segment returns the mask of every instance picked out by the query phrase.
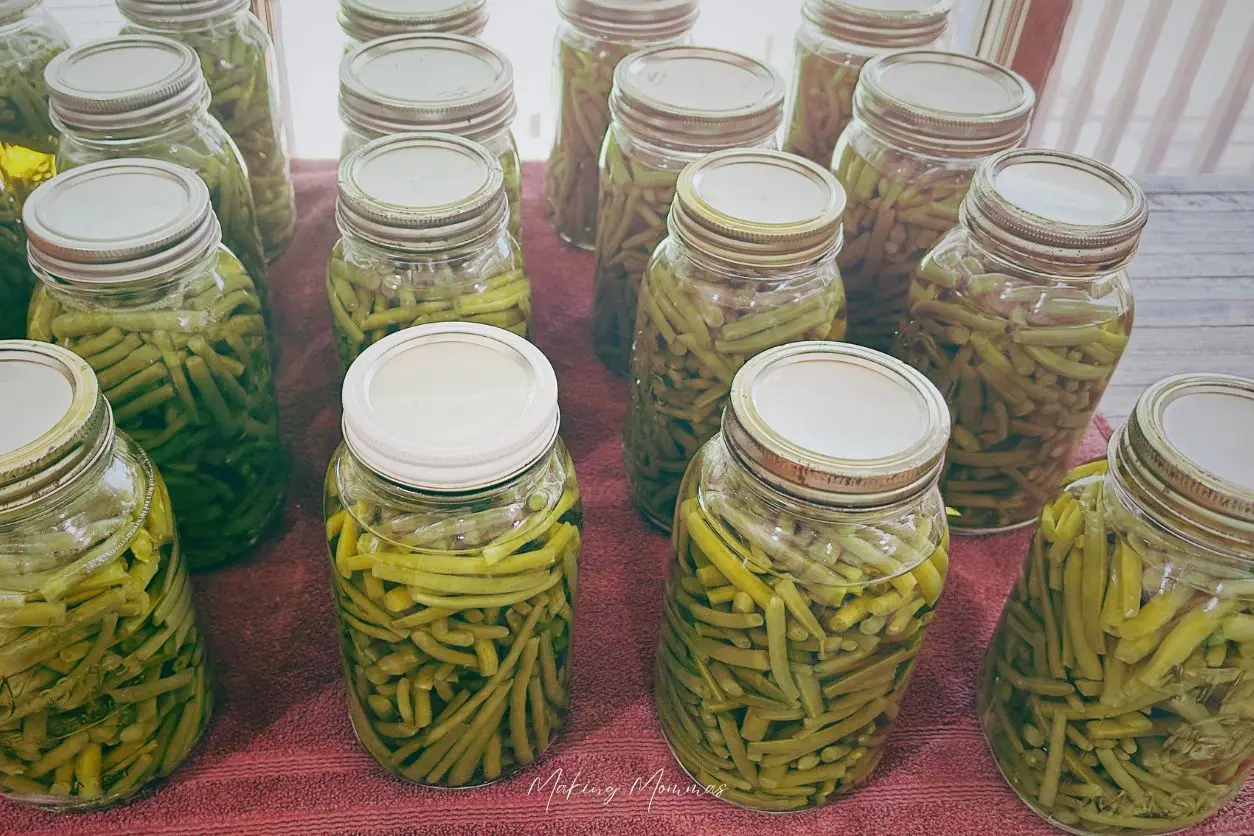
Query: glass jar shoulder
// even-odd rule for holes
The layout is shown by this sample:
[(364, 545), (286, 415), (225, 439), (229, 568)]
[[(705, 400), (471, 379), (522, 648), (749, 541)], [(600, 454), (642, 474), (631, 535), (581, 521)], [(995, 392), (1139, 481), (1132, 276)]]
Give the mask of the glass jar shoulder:
[(44, 69), (55, 56), (70, 46), (68, 37), (62, 28), (43, 12), (39, 11), (20, 18), (6, 25), (0, 25), (0, 101), (4, 106), (0, 114), (0, 140), (47, 154), (54, 150), (56, 133), (47, 116), (47, 90), (44, 79)]

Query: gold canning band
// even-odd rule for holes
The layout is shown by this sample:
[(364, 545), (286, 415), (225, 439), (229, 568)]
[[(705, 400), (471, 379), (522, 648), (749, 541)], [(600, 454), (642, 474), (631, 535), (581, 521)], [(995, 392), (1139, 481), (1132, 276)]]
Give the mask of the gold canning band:
[(674, 559), (667, 582), (655, 692), (662, 729), (677, 759), (700, 785), (726, 785), (724, 800), (763, 811), (787, 811), (816, 806), (863, 783), (882, 758), (890, 726), (898, 713), (924, 636), (943, 588), (948, 566), (948, 535), (925, 514), (911, 515), (909, 524), (819, 524), (782, 512), (748, 513), (741, 499), (714, 492), (698, 498), (695, 465), (684, 485), (674, 533)]
[[(187, 573), (178, 548), (169, 498), (162, 482), (145, 457), (123, 456), (134, 468), (137, 492), (123, 496), (101, 494), (89, 510), (111, 514), (87, 525), (84, 541), (68, 560), (66, 539), (73, 548), (76, 538), (54, 531), (23, 543), (23, 555), (6, 556), (0, 570), (0, 698), (0, 792), (15, 800), (56, 809), (95, 809), (131, 798), (152, 781), (173, 773), (194, 747), (211, 713), (213, 699)], [(16, 564), (40, 568), (13, 572)]]
[(799, 46), (793, 83), (793, 96), (783, 150), (806, 158), (826, 168), (832, 166), (834, 149), (841, 134), (852, 118), (853, 93), (860, 73), (860, 66), (838, 63), (803, 46)]
[(849, 301), (848, 341), (888, 353), (905, 310), (910, 277), (927, 251), (950, 229), (957, 225), (959, 206), (968, 189), (973, 169), (951, 169), (941, 160), (920, 161), (915, 155), (884, 149), (867, 155), (859, 152), (847, 131), (836, 149), (831, 166), (849, 196), (844, 218), (845, 244), (838, 258)]
[(1099, 279), (1079, 285), (1029, 281), (1004, 275), (969, 251), (965, 254), (943, 247), (926, 258), (910, 284), (908, 313), (894, 353), (924, 373), (946, 397), (953, 415), (953, 429), (941, 488), (948, 505), (958, 513), (949, 520), (953, 528), (991, 529), (1017, 525), (1037, 518), (1042, 504), (1058, 489), (1128, 341), (1132, 320), (1130, 300), (1113, 289), (1106, 299), (1093, 295), (1103, 287)]
[(1102, 484), (1107, 462), (1098, 460), (1078, 468), (1058, 496), (1044, 507), (1025, 567), (1013, 589), (986, 656), (978, 692), (983, 731), (1003, 775), (1035, 811), (1073, 832), (1088, 834), (1163, 834), (1183, 830), (1208, 816), (1240, 790), (1254, 758), (1254, 729), (1249, 708), (1254, 701), (1254, 599), (1248, 582), (1222, 581), (1175, 559), (1137, 530), (1121, 506), (1108, 500)]
[(379, 763), (401, 778), (430, 786), (461, 787), (486, 784), (519, 770), (540, 756), (561, 731), (569, 703), (569, 666), (582, 510), (572, 462), (566, 457), (566, 482), (559, 496), (537, 493), (521, 508), (496, 508), (428, 521), (361, 500), (346, 509), (338, 496), (334, 469), (327, 477), (326, 530), (339, 612), (350, 713), (358, 738)]

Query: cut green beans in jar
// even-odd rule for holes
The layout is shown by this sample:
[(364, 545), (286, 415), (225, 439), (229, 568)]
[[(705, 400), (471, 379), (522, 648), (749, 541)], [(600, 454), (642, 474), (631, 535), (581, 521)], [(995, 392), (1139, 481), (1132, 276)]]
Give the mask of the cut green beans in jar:
[(706, 153), (730, 147), (774, 147), (783, 101), (783, 80), (765, 64), (736, 53), (711, 48), (665, 46), (641, 50), (618, 64), (610, 106), (613, 119), (602, 149), (596, 242), (597, 261), (593, 308), (593, 345), (599, 357), (614, 373), (627, 374), (641, 277), (654, 250), (666, 235), (666, 220), (680, 170)]
[(1134, 183), (1099, 163), (1055, 152), (1009, 151), (990, 159), (976, 174), (974, 186), (963, 207), (963, 226), (948, 234), (925, 258), (911, 281), (907, 313), (894, 353), (926, 374), (946, 396), (955, 419), (942, 491), (955, 514), (950, 523), (956, 529), (990, 530), (1031, 523), (1060, 484), (1129, 342), (1134, 306), (1126, 266), (1133, 257), (1146, 216), (1145, 197)]
[[(687, 471), (676, 516), (658, 654), (655, 695), (663, 732), (677, 760), (699, 784), (724, 787), (721, 799), (757, 810), (781, 812), (820, 806), (864, 783), (881, 761), (949, 568), (944, 507), (936, 487), (946, 435), (946, 412), (938, 393), (921, 377), (896, 361), (862, 348), (827, 342), (807, 342), (770, 350), (747, 364), (738, 374), (721, 433), (703, 447)], [(829, 421), (823, 410), (855, 390), (869, 412), (907, 406), (916, 420), (894, 426), (855, 421)], [(867, 460), (866, 449), (891, 451), (891, 455)]]
[(37, 186), (54, 175), (58, 132), (48, 116), (48, 92), (44, 82), (44, 69), (55, 56), (69, 47), (69, 38), (64, 30), (47, 12), (40, 0), (10, 3), (0, 10), (0, 169), (19, 208), (29, 193)]
[(0, 339), (15, 339), (25, 337), (27, 310), (37, 280), (28, 265), (25, 234), (12, 196), (2, 175), (0, 175)]
[[(0, 796), (52, 810), (90, 810), (123, 802), (178, 768), (196, 744), (214, 704), (203, 645), (165, 484), (143, 452), (115, 429), (91, 368), (66, 350), (27, 341), (0, 341), (0, 374), (6, 407), (5, 426), (22, 429), (0, 445), (0, 527), (0, 674), (7, 685), (0, 693)], [(70, 391), (68, 409), (61, 399)]]
[[(572, 460), (557, 437), (556, 380), (541, 353), (516, 335), (488, 326), (450, 323), (412, 328), (370, 348), (351, 368), (345, 384), (345, 441), (326, 475), (326, 528), (351, 718), (360, 742), (383, 767), (406, 781), (437, 787), (474, 787), (509, 776), (537, 760), (561, 733), (570, 701), (570, 668), (582, 511)], [(439, 407), (400, 424), (385, 396), (414, 373), (425, 381), (420, 397)], [(485, 376), (470, 383), (495, 388), (493, 406), (464, 396), (467, 368)], [(457, 450), (458, 466), (448, 467), (448, 450)]]
[[(33, 265), (42, 281), (31, 304), (28, 331), (31, 338), (63, 345), (88, 361), (97, 375), (118, 424), (152, 457), (168, 480), (188, 562), (197, 569), (243, 558), (258, 543), (280, 510), (288, 469), (278, 433), (277, 404), (261, 302), (251, 279), (235, 257), (223, 247), (203, 182), (190, 170), (152, 160), (120, 160), (88, 165), (61, 175), (29, 200), (25, 215)], [(155, 194), (184, 196), (164, 203), (169, 213), (132, 218), (122, 237), (129, 245), (102, 253), (93, 217), (125, 215), (129, 202)], [(86, 194), (97, 200), (98, 215), (64, 210)], [(65, 259), (67, 249), (83, 260)]]
[(1254, 382), (1216, 374), (1170, 378), (1147, 389), (1128, 424), (1112, 441), (1107, 457), (1078, 467), (1044, 507), (1021, 572), (988, 648), (978, 688), (978, 711), (985, 737), (1000, 771), (1026, 804), (1053, 824), (1076, 834), (1171, 834), (1206, 819), (1240, 791), (1254, 762), (1254, 724), (1248, 710), (1254, 691), (1254, 579), (1250, 572), (1254, 526), (1254, 470), (1233, 452), (1249, 445), (1237, 428), (1254, 419)]
[(1012, 71), (970, 56), (912, 48), (868, 60), (861, 73), (854, 99), (854, 118), (838, 140), (831, 166), (850, 198), (845, 220), (846, 242), (839, 261), (849, 297), (849, 341), (889, 352), (904, 312), (910, 276), (928, 250), (958, 222), (958, 209), (982, 158), (1018, 144), (1026, 133), (1035, 95), (1026, 81)]

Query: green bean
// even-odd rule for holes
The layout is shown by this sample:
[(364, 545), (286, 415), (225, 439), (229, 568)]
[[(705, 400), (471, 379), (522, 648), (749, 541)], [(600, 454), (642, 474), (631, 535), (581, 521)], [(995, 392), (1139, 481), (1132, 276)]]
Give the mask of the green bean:
[(55, 158), (59, 133), (51, 121), (48, 110), (49, 96), (43, 72), (50, 60), (70, 46), (65, 32), (39, 8), (33, 14), (21, 8), (4, 21), (5, 35), (0, 40), (0, 173), (18, 210), (33, 189), (56, 173)]
[[(1224, 627), (1232, 619), (1249, 619), (1254, 600), (1180, 561), (1169, 545), (1145, 536), (1118, 501), (1110, 502), (1102, 489), (1106, 460), (1098, 460), (1072, 471), (1058, 496), (1045, 505), (1029, 556), (990, 644), (978, 690), (978, 709), (986, 739), (1005, 777), (1038, 812), (1056, 822), (1094, 833), (1172, 832), (1204, 819), (1238, 791), (1254, 752), (1254, 732), (1245, 716), (1254, 692), (1249, 682), (1254, 660), (1243, 658)], [(1046, 763), (1024, 761), (1015, 727), (1050, 728)], [(1026, 618), (1054, 636), (1048, 643), (1023, 641), (1013, 624)], [(1041, 688), (1023, 671), (1048, 670), (1050, 688)], [(1097, 596), (1086, 583), (1094, 566), (1104, 567)], [(1064, 566), (1061, 591), (1049, 581), (1050, 564)], [(1064, 641), (1072, 655), (1054, 650)]]
[[(449, 517), (447, 506), (395, 507), (365, 487), (341, 451), (327, 474), (327, 539), (339, 612), (352, 719), (360, 737), (377, 760), (395, 773), (411, 781), (438, 786), (471, 786), (490, 782), (535, 760), (555, 737), (566, 715), (575, 564), (580, 547), (581, 505), (569, 455), (545, 474), (546, 485), (484, 508), (470, 507), (457, 517), (475, 519), (475, 525), (440, 526)], [(511, 551), (489, 560), (487, 548), (506, 543)]]
[(20, 339), (26, 336), (26, 319), (32, 293), (38, 282), (29, 267), (26, 254), (26, 238), (13, 197), (5, 180), (0, 177), (0, 339)]
[[(631, 397), (624, 437), (626, 467), (633, 500), (649, 521), (664, 529), (670, 529), (680, 482), (688, 462), (702, 444), (717, 432), (735, 370), (761, 351), (778, 344), (809, 339), (841, 339), (844, 333), (844, 295), (833, 264), (823, 261), (787, 272), (737, 278), (679, 257), (670, 238), (653, 256), (642, 282), (632, 354)], [(769, 327), (754, 325), (750, 335), (734, 330), (744, 320), (763, 317), (764, 312), (772, 318)]]
[(789, 107), (788, 125), (782, 150), (807, 158), (823, 167), (831, 166), (837, 141), (852, 117), (852, 100), (860, 69), (860, 62), (855, 56), (848, 56), (846, 61), (822, 54), (798, 39), (793, 84)]
[[(281, 507), (287, 468), (278, 432), (278, 422), (267, 336), (260, 320), (251, 313), (261, 307), (248, 273), (224, 248), (201, 273), (171, 290), (162, 307), (131, 307), (124, 301), (102, 304), (76, 296), (72, 290), (42, 285), (36, 291), (29, 328), (31, 338), (60, 344), (80, 354), (99, 346), (116, 331), (125, 335), (106, 350), (87, 356), (113, 408), (118, 426), (132, 435), (164, 472), (175, 504), (184, 555), (194, 569), (239, 558), (258, 542)], [(46, 324), (35, 313), (41, 305), (49, 309)]]

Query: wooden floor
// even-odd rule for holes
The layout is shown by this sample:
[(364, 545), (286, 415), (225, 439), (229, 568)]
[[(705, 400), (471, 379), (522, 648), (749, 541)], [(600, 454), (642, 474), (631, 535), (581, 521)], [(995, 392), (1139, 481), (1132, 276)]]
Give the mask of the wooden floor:
[(1131, 341), (1102, 403), (1102, 410), (1116, 425), (1126, 420), (1143, 388), (1162, 377), (1187, 372), (1220, 372), (1254, 377), (1254, 177), (1201, 175), (1184, 177), (1146, 177), (1138, 179), (1150, 198), (1151, 216), (1131, 271), (1136, 313)]

